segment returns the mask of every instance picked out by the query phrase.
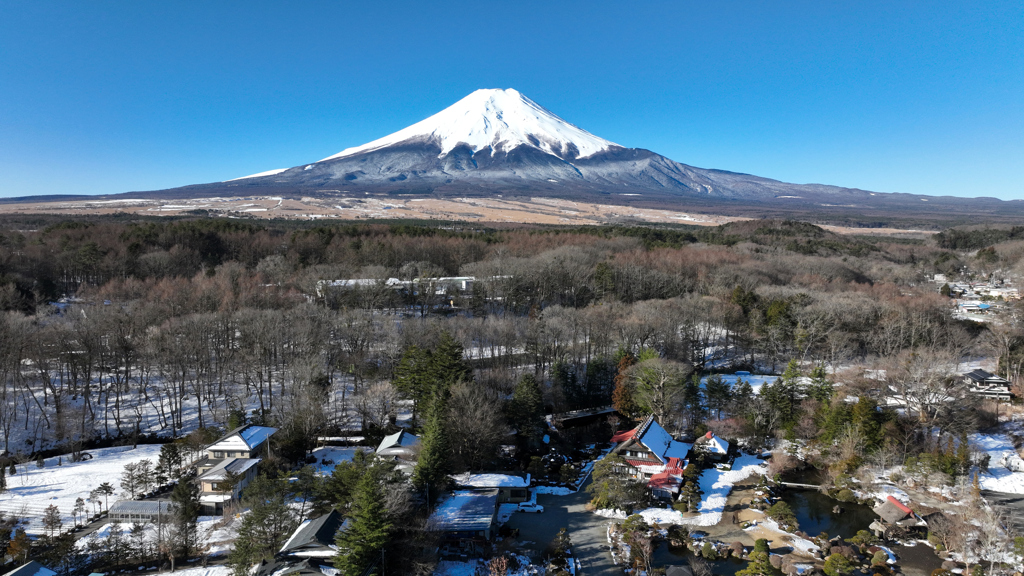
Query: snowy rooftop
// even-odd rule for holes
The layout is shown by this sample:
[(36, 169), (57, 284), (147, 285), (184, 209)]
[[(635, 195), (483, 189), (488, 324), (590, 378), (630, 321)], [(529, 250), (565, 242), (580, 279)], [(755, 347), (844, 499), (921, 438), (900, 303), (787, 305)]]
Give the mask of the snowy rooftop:
[(56, 572), (47, 568), (41, 564), (35, 561), (31, 561), (3, 575), (4, 576), (56, 576)]
[(251, 449), (258, 446), (268, 439), (273, 434), (278, 430), (276, 428), (257, 426), (250, 426), (239, 432), (242, 438)]
[(440, 504), (430, 518), (430, 523), (435, 531), (476, 531), (489, 529), (495, 517), (497, 509), (497, 489), (487, 491), (468, 491), (456, 492), (449, 498)]
[(419, 437), (404, 430), (402, 430), (394, 434), (385, 436), (378, 447), (377, 452), (396, 447), (410, 448), (419, 445), (420, 441)]
[(520, 476), (489, 473), (474, 474), (467, 473), (453, 476), (451, 477), (457, 485), (470, 488), (524, 488), (529, 486), (530, 482), (530, 477), (528, 474), (525, 478)]

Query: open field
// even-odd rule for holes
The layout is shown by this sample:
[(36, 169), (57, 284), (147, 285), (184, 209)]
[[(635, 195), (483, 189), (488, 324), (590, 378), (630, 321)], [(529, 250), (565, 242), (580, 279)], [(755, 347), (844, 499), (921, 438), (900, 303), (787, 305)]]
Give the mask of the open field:
[[(416, 219), (494, 224), (588, 225), (634, 223), (681, 224), (703, 226), (717, 226), (730, 222), (750, 220), (749, 216), (708, 213), (706, 208), (690, 211), (684, 205), (677, 210), (616, 204), (607, 204), (538, 197), (528, 198), (477, 197), (443, 198), (430, 197), (414, 198), (373, 197), (321, 198), (304, 197), (299, 199), (276, 196), (239, 196), (230, 197), (161, 200), (144, 198), (109, 200), (79, 199), (49, 202), (0, 203), (0, 214), (107, 215), (122, 213), (150, 216), (206, 215), (245, 218), (305, 220), (330, 219), (361, 220), (386, 219)], [(927, 230), (894, 227), (868, 228), (851, 226), (825, 225), (825, 229), (842, 234), (879, 235), (919, 238), (933, 233)]]

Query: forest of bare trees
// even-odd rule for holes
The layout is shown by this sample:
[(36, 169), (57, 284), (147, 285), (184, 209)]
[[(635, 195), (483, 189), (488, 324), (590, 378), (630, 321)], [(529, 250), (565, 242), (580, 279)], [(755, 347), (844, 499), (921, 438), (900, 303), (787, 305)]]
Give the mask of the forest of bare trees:
[[(1002, 337), (1003, 357), (1019, 355), (1016, 333), (996, 333), (950, 316), (950, 302), (922, 280), (929, 274), (978, 263), (928, 242), (842, 237), (803, 223), (769, 221), (738, 223), (711, 229), (478, 230), (399, 225), (357, 225), (299, 228), (223, 220), (199, 220), (122, 223), (115, 219), (60, 223), (31, 230), (5, 231), (0, 239), (4, 314), (0, 319), (0, 426), (5, 450), (11, 454), (149, 432), (171, 437), (193, 428), (225, 424), (233, 412), (243, 412), (293, 431), (297, 451), (315, 431), (360, 430), (393, 420), (399, 398), (390, 382), (399, 358), (410, 346), (433, 342), (442, 331), (455, 336), (478, 371), (477, 381), (500, 396), (510, 394), (519, 373), (532, 372), (544, 383), (547, 409), (560, 411), (610, 403), (618, 351), (656, 350), (660, 358), (702, 371), (722, 367), (778, 371), (794, 358), (803, 366), (841, 367), (852, 362), (898, 362), (900, 358), (943, 357), (953, 365)], [(424, 282), (397, 290), (384, 279), (435, 278), (462, 274), (479, 279), (463, 292)], [(369, 279), (356, 286), (318, 289), (320, 280)]]

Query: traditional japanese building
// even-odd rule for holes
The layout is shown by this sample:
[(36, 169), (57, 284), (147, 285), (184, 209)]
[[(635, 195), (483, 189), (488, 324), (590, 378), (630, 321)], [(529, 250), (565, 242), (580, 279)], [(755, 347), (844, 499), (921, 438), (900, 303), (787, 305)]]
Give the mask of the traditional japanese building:
[(610, 441), (618, 444), (612, 452), (622, 457), (626, 462), (630, 472), (635, 478), (648, 480), (648, 485), (656, 497), (671, 498), (678, 494), (682, 483), (682, 477), (692, 445), (675, 440), (651, 415), (634, 429), (617, 433)]

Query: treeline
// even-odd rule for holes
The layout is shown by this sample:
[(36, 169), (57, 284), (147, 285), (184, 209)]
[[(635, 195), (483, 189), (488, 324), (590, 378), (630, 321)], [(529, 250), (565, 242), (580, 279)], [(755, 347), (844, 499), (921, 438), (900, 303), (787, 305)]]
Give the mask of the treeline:
[[(300, 454), (313, 430), (381, 428), (394, 413), (394, 392), (387, 389), (404, 351), (449, 333), (466, 351), (481, 384), (508, 394), (522, 372), (534, 373), (543, 385), (545, 407), (557, 411), (608, 404), (621, 351), (656, 350), (661, 357), (705, 371), (715, 366), (775, 370), (795, 358), (804, 365), (839, 365), (854, 360), (894, 357), (907, 350), (929, 349), (957, 356), (976, 346), (984, 328), (950, 318), (947, 299), (914, 285), (957, 256), (922, 243), (890, 243), (839, 236), (804, 223), (756, 220), (707, 229), (608, 228), (491, 230), (379, 224), (306, 227), (221, 220), (127, 222), (99, 219), (4, 231), (0, 250), (6, 284), (0, 299), (10, 311), (0, 318), (0, 430), (6, 451), (31, 452), (76, 438), (117, 437), (154, 431), (175, 435), (191, 426), (223, 425), (234, 410), (256, 411), (256, 418), (277, 421)], [(408, 280), (460, 274), (479, 278), (466, 292), (422, 282), (397, 289), (382, 282), (390, 276)], [(324, 289), (321, 280), (371, 279), (357, 286)], [(74, 298), (57, 308), (46, 303), (64, 294)]]
[[(616, 289), (625, 299), (668, 297), (693, 290), (698, 277), (727, 253), (728, 270), (735, 276), (748, 276), (753, 262), (780, 257), (778, 269), (794, 268), (829, 281), (836, 279), (847, 282), (912, 281), (891, 266), (908, 264), (926, 269), (947, 268), (942, 251), (925, 245), (890, 244), (836, 235), (809, 224), (783, 221), (747, 221), (716, 227), (605, 227), (498, 230), (467, 227), (400, 224), (345, 224), (332, 226), (275, 222), (261, 223), (228, 219), (166, 220), (127, 222), (122, 218), (58, 221), (0, 221), (0, 307), (32, 312), (35, 307), (91, 287), (132, 280), (150, 285), (164, 279), (192, 278), (199, 274), (212, 275), (220, 265), (239, 266), (244, 277), (259, 277), (263, 283), (289, 283), (305, 288), (313, 279), (398, 277), (469, 274), (468, 268), (509, 268), (513, 274), (523, 259), (547, 253), (550, 266), (581, 257), (591, 270), (600, 262), (619, 274), (619, 283), (633, 283), (638, 273), (622, 263), (642, 257), (641, 263), (655, 276), (636, 289)], [(662, 285), (683, 267), (697, 268), (677, 291)], [(606, 292), (614, 278), (605, 270), (598, 273), (599, 286), (589, 286)], [(812, 265), (797, 256), (820, 260), (844, 256), (848, 261)], [(788, 283), (789, 278), (755, 278), (748, 282)], [(719, 278), (729, 289), (736, 278)]]

